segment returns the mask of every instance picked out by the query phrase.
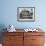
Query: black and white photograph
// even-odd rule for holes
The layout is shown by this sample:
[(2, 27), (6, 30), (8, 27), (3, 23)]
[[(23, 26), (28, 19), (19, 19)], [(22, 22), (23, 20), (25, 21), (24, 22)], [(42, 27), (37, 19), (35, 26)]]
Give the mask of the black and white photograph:
[(27, 21), (32, 22), (30, 21), (35, 21), (35, 7), (18, 7), (17, 10), (17, 20), (20, 21), (25, 21), (26, 22)]

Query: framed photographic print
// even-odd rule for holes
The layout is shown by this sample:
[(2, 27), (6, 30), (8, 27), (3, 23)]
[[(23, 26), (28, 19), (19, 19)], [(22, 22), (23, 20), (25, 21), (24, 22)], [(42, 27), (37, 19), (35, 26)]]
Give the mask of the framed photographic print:
[(18, 7), (17, 10), (17, 20), (19, 21), (23, 21), (25, 22), (28, 21), (26, 22), (30, 21), (28, 22), (35, 21), (35, 7)]

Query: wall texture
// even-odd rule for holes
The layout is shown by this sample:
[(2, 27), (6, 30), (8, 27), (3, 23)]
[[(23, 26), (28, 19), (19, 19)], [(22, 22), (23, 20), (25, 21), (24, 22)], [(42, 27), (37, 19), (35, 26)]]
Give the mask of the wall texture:
[[(20, 29), (27, 28), (31, 27), (30, 28), (32, 27), (33, 28), (39, 27), (46, 28), (46, 8), (45, 3), (46, 5), (46, 0), (0, 0), (0, 6), (1, 4), (0, 8), (1, 7), (0, 11), (1, 9), (0, 13), (1, 11), (0, 18), (0, 25), (5, 26), (9, 26), (7, 25), (12, 24), (17, 28), (22, 28)], [(18, 22), (17, 19), (17, 7), (35, 7), (35, 22)]]

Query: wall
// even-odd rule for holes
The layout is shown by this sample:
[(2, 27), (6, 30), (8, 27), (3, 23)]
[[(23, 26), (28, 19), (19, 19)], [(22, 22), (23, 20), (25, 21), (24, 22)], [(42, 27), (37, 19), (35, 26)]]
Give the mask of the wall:
[[(18, 0), (20, 1), (16, 0), (1, 0), (1, 9), (0, 22), (0, 26), (2, 24), (6, 26), (10, 24), (12, 24), (17, 28), (23, 28), (21, 29), (26, 28), (28, 28), (31, 27), (29, 28), (33, 27), (33, 28), (37, 27), (41, 27), (46, 28), (46, 8), (45, 3), (46, 5), (46, 0)], [(17, 19), (17, 7), (35, 7), (35, 22), (18, 22)]]

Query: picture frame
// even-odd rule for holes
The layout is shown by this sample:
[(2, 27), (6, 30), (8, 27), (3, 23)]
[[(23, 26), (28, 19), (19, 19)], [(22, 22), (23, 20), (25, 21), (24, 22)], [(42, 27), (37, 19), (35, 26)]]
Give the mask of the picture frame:
[(17, 10), (17, 21), (26, 22), (31, 22), (35, 21), (35, 7), (18, 7)]

